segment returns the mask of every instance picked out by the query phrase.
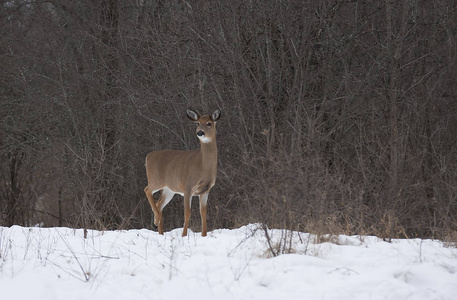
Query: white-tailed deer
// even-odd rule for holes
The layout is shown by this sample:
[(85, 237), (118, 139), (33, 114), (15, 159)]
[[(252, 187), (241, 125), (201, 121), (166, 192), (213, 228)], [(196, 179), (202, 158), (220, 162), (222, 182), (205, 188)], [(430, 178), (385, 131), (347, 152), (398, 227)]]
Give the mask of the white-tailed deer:
[[(184, 224), (182, 236), (186, 236), (191, 212), (191, 201), (193, 196), (199, 196), (200, 204), (200, 211), (202, 223), (202, 230), (201, 235), (205, 237), (207, 233), (206, 218), (208, 193), (216, 181), (217, 163), (216, 124), (221, 115), (221, 110), (217, 109), (210, 115), (205, 115), (201, 116), (192, 109), (188, 109), (187, 114), (188, 118), (197, 124), (196, 134), (200, 141), (201, 146), (200, 149), (190, 151), (168, 150), (155, 151), (148, 154), (145, 163), (148, 182), (147, 186), (144, 190), (154, 213), (154, 223), (158, 228), (159, 233), (163, 235), (163, 209), (171, 200), (176, 193), (184, 196)], [(153, 194), (158, 191), (161, 191), (161, 195), (158, 201), (154, 203)]]

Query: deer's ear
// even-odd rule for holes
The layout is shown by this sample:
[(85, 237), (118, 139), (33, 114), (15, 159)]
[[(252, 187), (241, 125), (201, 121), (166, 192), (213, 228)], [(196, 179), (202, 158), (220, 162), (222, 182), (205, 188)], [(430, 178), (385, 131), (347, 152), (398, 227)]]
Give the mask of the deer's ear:
[(189, 108), (188, 110), (187, 108), (187, 115), (190, 120), (194, 121), (198, 121), (198, 120), (200, 116), (198, 113), (193, 110)]
[(221, 110), (218, 108), (212, 113), (211, 118), (214, 122), (218, 121), (221, 115)]

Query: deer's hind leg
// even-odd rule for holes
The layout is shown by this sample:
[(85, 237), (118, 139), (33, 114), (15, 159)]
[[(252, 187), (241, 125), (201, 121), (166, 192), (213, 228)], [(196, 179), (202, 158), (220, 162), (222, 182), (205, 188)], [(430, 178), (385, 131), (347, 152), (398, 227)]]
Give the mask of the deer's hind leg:
[(152, 190), (148, 185), (144, 190), (145, 193), (149, 203), (153, 211), (154, 215), (154, 225), (156, 230), (159, 225), (159, 220), (161, 220), (161, 211), (157, 205), (153, 198), (153, 194), (158, 191), (156, 190)]
[(159, 213), (158, 218), (156, 215), (155, 218), (155, 223), (157, 227), (158, 225), (158, 230), (159, 234), (163, 234), (164, 233), (163, 226), (163, 210), (166, 205), (170, 202), (174, 195), (175, 194), (171, 190), (166, 187), (164, 187), (161, 191), (161, 195), (159, 199), (155, 204), (157, 208)]

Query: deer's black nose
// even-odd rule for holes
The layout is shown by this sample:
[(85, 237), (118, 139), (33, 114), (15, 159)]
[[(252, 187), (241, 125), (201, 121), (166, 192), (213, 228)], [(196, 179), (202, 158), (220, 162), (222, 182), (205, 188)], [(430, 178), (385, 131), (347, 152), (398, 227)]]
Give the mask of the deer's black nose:
[(201, 130), (200, 129), (197, 133), (198, 136), (201, 137), (205, 135), (203, 131)]

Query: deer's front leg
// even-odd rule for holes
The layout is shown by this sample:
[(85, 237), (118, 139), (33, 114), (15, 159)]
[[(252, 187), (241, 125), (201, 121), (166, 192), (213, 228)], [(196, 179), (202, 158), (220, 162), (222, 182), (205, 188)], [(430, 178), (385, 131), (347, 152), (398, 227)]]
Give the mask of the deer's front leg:
[(207, 234), (207, 224), (206, 220), (207, 210), (207, 205), (208, 193), (205, 193), (199, 196), (200, 204), (200, 211), (202, 223), (202, 227), (201, 236), (205, 237)]
[(184, 193), (184, 223), (182, 237), (187, 236), (187, 233), (189, 221), (191, 213), (191, 199), (192, 195), (190, 191)]

